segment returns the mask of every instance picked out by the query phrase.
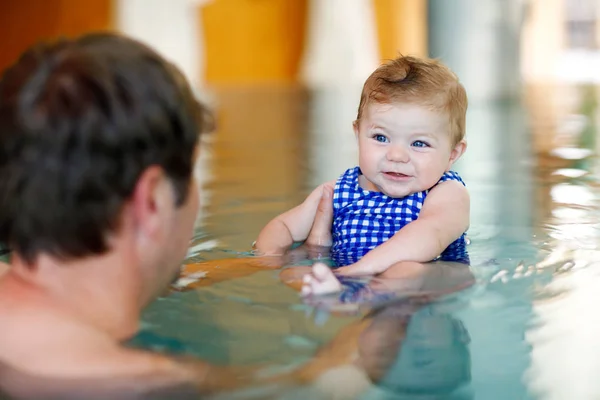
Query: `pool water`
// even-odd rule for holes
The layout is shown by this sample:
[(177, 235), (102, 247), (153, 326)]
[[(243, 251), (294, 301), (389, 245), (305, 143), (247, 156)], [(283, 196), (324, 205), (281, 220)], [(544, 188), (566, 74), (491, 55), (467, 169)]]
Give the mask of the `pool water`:
[[(585, 399), (600, 398), (600, 314), (596, 310), (600, 300), (599, 233), (598, 125), (600, 89), (591, 86), (529, 88), (522, 100), (470, 103), (467, 127), (468, 151), (456, 166), (471, 194), (470, 254), (476, 283), (471, 287), (413, 312), (401, 347), (390, 338), (391, 360), (377, 387), (362, 384), (355, 372), (325, 371), (314, 382), (330, 379), (341, 391), (336, 398), (379, 399)], [(312, 188), (357, 164), (356, 144), (351, 127), (359, 100), (359, 88), (308, 92), (296, 87), (215, 88), (218, 131), (205, 139), (197, 171), (202, 206), (187, 262), (247, 257), (258, 232), (270, 218), (302, 201)], [(269, 365), (275, 370), (291, 370), (311, 361), (317, 352), (359, 322), (364, 315), (335, 315), (306, 306), (296, 292), (279, 281), (277, 270), (266, 270), (190, 291), (176, 292), (153, 303), (143, 316), (143, 330), (134, 342), (141, 346), (174, 353), (189, 353), (215, 363), (227, 365)], [(381, 343), (394, 326), (393, 318), (376, 319), (363, 338), (368, 346)], [(307, 397), (300, 389), (281, 393), (279, 398), (318, 398), (313, 394)], [(322, 398), (334, 398), (333, 391), (321, 390)], [(379, 315), (397, 311), (385, 309)]]

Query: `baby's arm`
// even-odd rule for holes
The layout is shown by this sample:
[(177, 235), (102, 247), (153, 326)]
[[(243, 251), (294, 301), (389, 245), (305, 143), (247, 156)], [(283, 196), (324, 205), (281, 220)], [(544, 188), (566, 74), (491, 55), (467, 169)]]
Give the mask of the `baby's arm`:
[(336, 270), (340, 275), (369, 275), (383, 272), (393, 264), (404, 261), (429, 262), (441, 254), (451, 243), (462, 235), (469, 228), (470, 201), (468, 192), (462, 184), (456, 181), (447, 181), (439, 184), (430, 191), (426, 198), (418, 218), (404, 227), (387, 241), (369, 252), (356, 263)]
[(323, 184), (319, 186), (306, 198), (304, 202), (290, 210), (287, 211), (271, 220), (260, 232), (255, 244), (256, 250), (262, 255), (279, 255), (286, 251), (294, 242), (298, 242), (306, 240), (313, 225), (319, 204), (323, 195), (332, 201), (333, 189), (334, 181)]

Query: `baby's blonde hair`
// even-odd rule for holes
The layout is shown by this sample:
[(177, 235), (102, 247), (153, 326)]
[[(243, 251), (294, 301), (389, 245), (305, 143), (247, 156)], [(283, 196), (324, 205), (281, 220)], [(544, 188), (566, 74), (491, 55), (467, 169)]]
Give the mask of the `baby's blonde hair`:
[(357, 117), (358, 122), (361, 118), (365, 108), (370, 102), (383, 103), (390, 103), (398, 102), (415, 104), (425, 106), (439, 112), (447, 113), (450, 121), (450, 131), (454, 145), (461, 141), (465, 135), (465, 128), (466, 114), (468, 103), (466, 91), (455, 73), (439, 61), (431, 59), (422, 59), (410, 56), (401, 56), (382, 65), (373, 72), (366, 81), (363, 87)]

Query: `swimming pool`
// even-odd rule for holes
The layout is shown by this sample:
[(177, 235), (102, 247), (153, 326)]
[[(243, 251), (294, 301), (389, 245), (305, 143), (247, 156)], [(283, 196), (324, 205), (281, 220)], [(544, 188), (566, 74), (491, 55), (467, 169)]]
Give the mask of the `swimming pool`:
[[(322, 374), (349, 391), (336, 398), (461, 399), (588, 399), (600, 397), (600, 382), (595, 378), (600, 370), (600, 315), (596, 310), (600, 277), (598, 198), (599, 194), (597, 142), (600, 88), (579, 86), (560, 88), (531, 88), (522, 101), (500, 101), (470, 104), (467, 129), (468, 150), (455, 169), (462, 175), (471, 193), (470, 253), (477, 282), (473, 287), (414, 312), (402, 348), (402, 361), (396, 360), (378, 388), (360, 386), (360, 379), (351, 374)], [(217, 89), (215, 95), (219, 124), (218, 133), (206, 139), (196, 174), (201, 183), (201, 209), (188, 261), (213, 260), (247, 256), (258, 231), (270, 218), (300, 201), (317, 184), (334, 178), (357, 161), (351, 124), (356, 112), (359, 88), (311, 92), (289, 87)], [(190, 353), (213, 362), (230, 365), (267, 364), (279, 369), (292, 369), (309, 361), (341, 331), (360, 323), (359, 316), (337, 316), (315, 311), (302, 304), (296, 292), (279, 282), (278, 271), (262, 271), (191, 291), (176, 293), (155, 302), (143, 315), (144, 329), (134, 342), (146, 347), (178, 353)], [(280, 398), (318, 398), (295, 391), (289, 391)], [(377, 339), (378, 328), (373, 324), (372, 333)]]

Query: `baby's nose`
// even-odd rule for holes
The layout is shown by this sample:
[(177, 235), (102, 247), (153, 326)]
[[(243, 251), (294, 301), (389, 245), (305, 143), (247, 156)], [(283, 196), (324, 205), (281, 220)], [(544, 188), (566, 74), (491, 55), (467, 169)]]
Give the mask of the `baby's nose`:
[(409, 154), (408, 149), (405, 148), (405, 146), (399, 145), (395, 145), (393, 146), (389, 146), (388, 152), (387, 153), (387, 157), (389, 161), (398, 162), (408, 162), (410, 158)]

